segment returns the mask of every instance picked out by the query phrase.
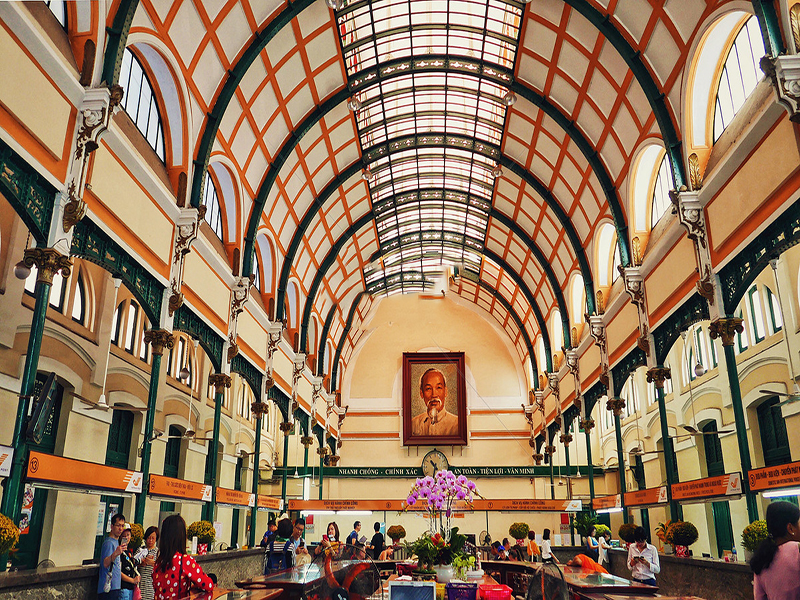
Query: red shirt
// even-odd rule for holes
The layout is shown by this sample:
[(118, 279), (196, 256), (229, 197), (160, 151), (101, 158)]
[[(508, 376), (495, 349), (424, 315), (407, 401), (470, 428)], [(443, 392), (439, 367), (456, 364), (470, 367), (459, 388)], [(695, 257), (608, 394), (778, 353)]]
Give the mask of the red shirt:
[(166, 572), (159, 570), (154, 570), (152, 575), (153, 585), (156, 600), (167, 600), (179, 598), (188, 594), (192, 588), (210, 592), (215, 587), (210, 577), (205, 574), (197, 563), (190, 555), (184, 555), (177, 551), (173, 558), (171, 567), (167, 568)]

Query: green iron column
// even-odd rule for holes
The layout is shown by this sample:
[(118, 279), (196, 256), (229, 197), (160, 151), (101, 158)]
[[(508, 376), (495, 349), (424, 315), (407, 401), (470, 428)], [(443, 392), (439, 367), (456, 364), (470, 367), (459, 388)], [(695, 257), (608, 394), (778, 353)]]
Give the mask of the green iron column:
[[(626, 481), (625, 474), (625, 466), (619, 414), (617, 409), (613, 408), (614, 412), (614, 420), (618, 458), (619, 474), (619, 485), (623, 511), (623, 522), (628, 523), (628, 512), (625, 506)], [(614, 398), (610, 402), (619, 401), (622, 399)]]
[[(37, 281), (35, 289), (35, 303), (22, 375), (20, 392), (12, 442), (14, 453), (10, 474), (6, 481), (0, 511), (17, 523), (20, 515), (22, 488), (28, 457), (28, 451), (26, 439), (26, 428), (30, 402), (36, 378), (48, 304), (54, 275), (60, 272), (65, 279), (70, 275), (72, 263), (70, 258), (51, 248), (33, 248), (25, 251), (24, 262), (28, 267), (37, 266)], [(0, 556), (0, 571), (5, 570), (5, 556)]]
[(303, 471), (302, 476), (304, 480), (303, 484), (305, 487), (305, 479), (308, 473), (309, 448), (313, 442), (313, 437), (309, 435), (304, 435), (306, 436), (301, 437), (301, 444), (303, 445), (304, 449)]
[(221, 413), (224, 400), (224, 390), (231, 387), (231, 376), (223, 373), (209, 374), (209, 384), (214, 386), (215, 390), (215, 403), (213, 427), (212, 439), (209, 445), (210, 461), (210, 484), (212, 487), (212, 499), (205, 505), (206, 520), (213, 522), (216, 505), (216, 494), (218, 482), (217, 466), (219, 449), (219, 440), (221, 421)]
[(160, 376), (161, 362), (164, 350), (168, 350), (174, 348), (174, 337), (170, 332), (162, 329), (152, 329), (144, 331), (144, 342), (151, 345), (152, 361), (150, 383), (149, 382), (147, 411), (145, 417), (144, 443), (142, 447), (142, 455), (141, 466), (143, 486), (142, 492), (137, 495), (134, 518), (134, 522), (143, 523), (144, 519), (150, 471), (151, 450)]
[(667, 414), (665, 404), (664, 383), (666, 379), (671, 379), (671, 369), (661, 366), (656, 366), (647, 370), (647, 383), (654, 383), (656, 398), (658, 405), (659, 416), (662, 439), (667, 488), (667, 495), (669, 503), (670, 517), (672, 521), (682, 520), (682, 510), (679, 504), (672, 499), (672, 485), (679, 482), (674, 468), (675, 462), (675, 452), (672, 439), (668, 430)]
[(587, 464), (589, 481), (590, 503), (591, 512), (594, 513), (594, 508), (593, 504), (595, 496), (595, 492), (592, 455), (591, 448), (591, 437), (590, 433), (594, 426), (594, 422), (589, 416), (587, 418), (581, 421), (581, 428), (583, 428), (585, 435), (587, 458)]
[[(569, 451), (569, 444), (572, 440), (572, 436), (569, 432), (570, 424), (565, 425), (566, 433), (562, 433), (560, 438), (564, 447), (565, 457), (565, 464), (567, 472), (567, 483), (568, 499), (571, 500), (572, 484)], [(574, 544), (574, 514), (570, 512), (570, 533), (571, 539)]]
[(289, 433), (293, 427), (293, 423), (288, 422), (284, 422), (280, 424), (280, 430), (284, 433), (283, 456), (282, 492), (281, 496), (284, 509), (285, 511), (287, 507), (287, 502), (286, 498), (287, 494), (287, 481), (288, 461), (289, 439)]
[(262, 422), (263, 416), (268, 412), (268, 403), (261, 401), (257, 401), (251, 404), (251, 412), (256, 416), (256, 423), (253, 470), (252, 493), (255, 497), (255, 503), (251, 510), (250, 521), (250, 528), (248, 540), (248, 546), (251, 548), (255, 547), (256, 541), (256, 536), (258, 505), (259, 479), (260, 449), (261, 440)]
[(744, 412), (742, 402), (738, 371), (733, 344), (736, 333), (743, 332), (742, 318), (733, 317), (724, 317), (711, 322), (709, 328), (710, 337), (714, 339), (721, 338), (724, 350), (735, 423), (742, 473), (742, 484), (746, 500), (748, 515), (750, 522), (758, 520), (759, 514), (756, 496), (750, 489), (749, 478), (749, 470), (752, 468)]
[(317, 452), (320, 457), (319, 472), (319, 488), (318, 499), (321, 500), (323, 499), (323, 479), (324, 463), (324, 459), (327, 453), (327, 447), (323, 446), (319, 448), (318, 447)]
[(545, 453), (549, 456), (550, 470), (550, 491), (551, 499), (555, 499), (554, 474), (554, 459), (555, 447), (553, 443), (554, 440), (552, 435), (549, 436), (548, 446), (545, 449)]

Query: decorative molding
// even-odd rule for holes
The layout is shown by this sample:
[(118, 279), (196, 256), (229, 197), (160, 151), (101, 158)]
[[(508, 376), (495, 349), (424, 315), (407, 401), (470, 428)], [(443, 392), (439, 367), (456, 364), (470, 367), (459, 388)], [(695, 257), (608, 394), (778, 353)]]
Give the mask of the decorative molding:
[(607, 400), (606, 408), (610, 411), (616, 416), (619, 416), (626, 405), (626, 403), (624, 399), (617, 397), (612, 397)]
[(200, 223), (204, 216), (207, 207), (203, 206), (199, 209), (191, 208), (179, 208), (180, 212), (175, 224), (174, 243), (173, 247), (170, 283), (171, 291), (168, 308), (170, 317), (182, 306), (184, 299), (182, 292), (183, 275), (186, 255), (191, 251), (191, 246), (198, 236), (200, 228)]
[(51, 286), (56, 273), (60, 272), (63, 278), (68, 279), (71, 273), (72, 263), (71, 258), (62, 254), (58, 251), (52, 248), (37, 248), (39, 247), (25, 250), (23, 261), (29, 267), (37, 266), (37, 281)]
[(713, 274), (713, 267), (710, 254), (704, 208), (701, 204), (698, 191), (687, 191), (684, 187), (679, 191), (671, 190), (669, 195), (677, 213), (681, 225), (686, 229), (688, 238), (693, 242), (695, 253), (697, 271), (700, 276), (697, 286), (697, 291), (709, 304), (713, 309), (715, 302), (715, 288)]
[(777, 102), (788, 112), (790, 120), (795, 123), (800, 123), (800, 55), (765, 56), (761, 58), (760, 65), (761, 69), (771, 81)]
[(709, 325), (709, 334), (712, 340), (714, 339), (721, 338), (723, 346), (733, 346), (735, 335), (744, 331), (743, 322), (743, 318), (733, 317), (726, 317), (714, 320)]
[(237, 355), (239, 351), (236, 341), (238, 336), (238, 320), (239, 316), (244, 310), (244, 306), (247, 301), (249, 296), (249, 292), (254, 280), (254, 275), (250, 275), (237, 278), (231, 288), (230, 310), (228, 332), (228, 341), (229, 345), (227, 355), (227, 362), (230, 364)]
[(647, 309), (644, 279), (640, 266), (624, 267), (620, 266), (619, 271), (623, 277), (626, 292), (630, 296), (632, 303), (636, 306), (639, 322), (639, 328), (640, 334), (637, 340), (637, 345), (646, 355), (650, 355), (649, 330), (649, 319)]
[(70, 166), (66, 187), (68, 200), (63, 209), (62, 225), (64, 233), (69, 233), (72, 229), (86, 214), (87, 206), (83, 198), (90, 155), (97, 149), (99, 137), (107, 130), (114, 112), (119, 105), (124, 95), (123, 88), (117, 84), (110, 87), (91, 88), (85, 89), (85, 94), (78, 112), (76, 127), (75, 150)]
[(660, 389), (664, 389), (664, 384), (667, 379), (671, 379), (671, 369), (668, 367), (653, 367), (647, 370), (646, 377), (648, 383), (654, 383), (655, 387)]
[(609, 362), (607, 348), (607, 343), (605, 329), (605, 324), (601, 314), (593, 315), (586, 314), (585, 318), (589, 325), (589, 332), (595, 343), (600, 351), (600, 371), (599, 380), (604, 387), (608, 388), (610, 383), (609, 372)]
[(162, 329), (149, 329), (144, 331), (144, 340), (146, 344), (150, 344), (153, 355), (163, 355), (164, 350), (171, 350), (174, 346), (175, 338), (172, 332)]
[(210, 385), (214, 386), (216, 395), (223, 393), (225, 388), (230, 388), (232, 383), (230, 375), (222, 373), (210, 373), (208, 380)]

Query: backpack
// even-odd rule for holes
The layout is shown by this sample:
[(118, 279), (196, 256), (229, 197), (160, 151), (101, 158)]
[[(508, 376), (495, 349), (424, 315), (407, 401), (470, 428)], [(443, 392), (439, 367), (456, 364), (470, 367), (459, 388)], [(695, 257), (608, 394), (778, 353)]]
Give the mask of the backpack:
[(294, 555), (291, 539), (287, 539), (283, 546), (282, 550), (275, 551), (275, 544), (277, 536), (273, 535), (270, 540), (268, 548), (265, 554), (264, 567), (264, 575), (293, 568), (294, 564)]

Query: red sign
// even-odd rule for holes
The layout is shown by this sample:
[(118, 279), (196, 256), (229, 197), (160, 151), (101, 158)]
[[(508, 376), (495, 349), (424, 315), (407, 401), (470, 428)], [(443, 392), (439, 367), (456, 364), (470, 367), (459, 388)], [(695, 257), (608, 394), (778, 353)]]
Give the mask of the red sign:
[(697, 500), (725, 496), (738, 495), (742, 494), (742, 489), (741, 476), (739, 472), (735, 473), (678, 483), (672, 485), (672, 495), (674, 500)]
[(279, 510), (281, 506), (281, 499), (264, 495), (259, 494), (257, 500), (257, 505), (259, 509)]
[(751, 470), (747, 473), (751, 491), (759, 491), (787, 487), (800, 486), (800, 461), (797, 462)]
[(664, 503), (668, 502), (667, 489), (666, 485), (655, 488), (651, 488), (624, 493), (624, 502), (626, 507), (644, 506)]

